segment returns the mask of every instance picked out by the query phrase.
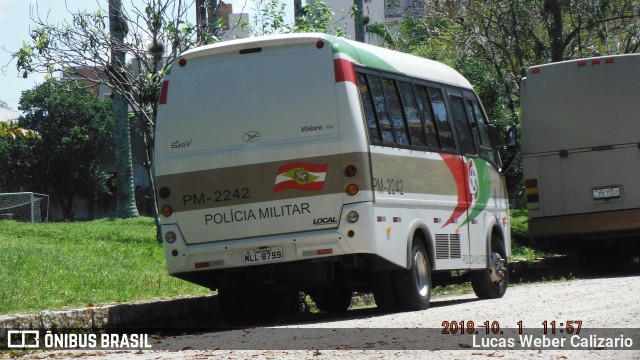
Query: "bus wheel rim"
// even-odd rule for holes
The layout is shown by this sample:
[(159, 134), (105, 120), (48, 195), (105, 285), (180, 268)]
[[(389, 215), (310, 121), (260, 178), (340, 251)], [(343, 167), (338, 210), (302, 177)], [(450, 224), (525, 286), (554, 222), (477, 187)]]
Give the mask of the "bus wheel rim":
[(417, 288), (419, 295), (425, 298), (428, 294), (429, 288), (429, 283), (427, 265), (425, 257), (423, 253), (419, 251), (415, 255), (414, 259), (415, 265), (415, 272)]
[(490, 273), (490, 279), (493, 284), (498, 285), (504, 278), (506, 270), (506, 266), (505, 261), (500, 254), (496, 252), (492, 252), (491, 256)]

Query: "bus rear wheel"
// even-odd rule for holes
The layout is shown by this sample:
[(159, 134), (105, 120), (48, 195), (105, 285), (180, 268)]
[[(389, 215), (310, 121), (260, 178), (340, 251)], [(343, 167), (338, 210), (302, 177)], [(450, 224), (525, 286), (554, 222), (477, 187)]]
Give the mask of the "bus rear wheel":
[(415, 237), (413, 241), (410, 268), (396, 271), (395, 274), (395, 290), (398, 303), (401, 309), (407, 311), (424, 310), (429, 307), (432, 288), (432, 282), (429, 258), (421, 238)]
[(395, 291), (394, 280), (394, 273), (398, 270), (386, 270), (372, 273), (371, 285), (374, 298), (378, 309), (383, 312), (388, 313), (394, 312), (400, 310)]
[(322, 312), (329, 312), (331, 313), (344, 312), (350, 307), (352, 299), (352, 292), (350, 288), (325, 288), (311, 292), (311, 296), (319, 310)]
[(230, 288), (218, 289), (218, 297), (221, 310), (224, 320), (230, 325), (244, 326), (248, 324), (267, 322), (272, 322), (276, 320), (280, 312), (279, 304), (280, 294), (276, 292), (260, 291), (249, 291)]
[(489, 262), (489, 267), (486, 269), (471, 271), (471, 283), (476, 296), (481, 299), (493, 299), (500, 298), (505, 294), (508, 283), (508, 277), (509, 273), (506, 253), (504, 247), (503, 242), (496, 234), (492, 234), (491, 251)]

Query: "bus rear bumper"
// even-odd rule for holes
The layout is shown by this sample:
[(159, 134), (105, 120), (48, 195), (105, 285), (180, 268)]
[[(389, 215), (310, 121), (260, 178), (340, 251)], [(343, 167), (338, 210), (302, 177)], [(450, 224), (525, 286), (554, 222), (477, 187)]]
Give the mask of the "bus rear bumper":
[(640, 209), (632, 209), (619, 211), (579, 214), (553, 217), (533, 218), (529, 218), (529, 232), (532, 239), (555, 238), (565, 238), (569, 239), (582, 238), (596, 238), (619, 237), (635, 236), (640, 235)]

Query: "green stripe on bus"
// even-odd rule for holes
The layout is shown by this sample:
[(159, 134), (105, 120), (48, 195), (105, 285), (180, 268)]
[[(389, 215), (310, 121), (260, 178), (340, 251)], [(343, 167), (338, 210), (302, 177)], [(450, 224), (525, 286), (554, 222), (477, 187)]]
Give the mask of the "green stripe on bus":
[(326, 38), (332, 45), (334, 53), (343, 53), (351, 57), (363, 65), (380, 70), (388, 71), (396, 73), (399, 73), (399, 70), (388, 63), (381, 58), (368, 51), (361, 48), (357, 49), (345, 42), (343, 39), (331, 37), (332, 38)]

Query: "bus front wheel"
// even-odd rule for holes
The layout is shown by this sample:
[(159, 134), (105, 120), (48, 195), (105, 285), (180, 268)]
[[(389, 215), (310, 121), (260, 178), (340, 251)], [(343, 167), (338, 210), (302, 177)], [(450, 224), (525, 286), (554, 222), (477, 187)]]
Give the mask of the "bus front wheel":
[(491, 242), (491, 251), (489, 265), (488, 269), (476, 270), (471, 272), (471, 283), (474, 291), (478, 298), (483, 299), (491, 299), (500, 298), (505, 294), (508, 282), (508, 275), (509, 275), (507, 258), (502, 240), (497, 235), (493, 234)]

